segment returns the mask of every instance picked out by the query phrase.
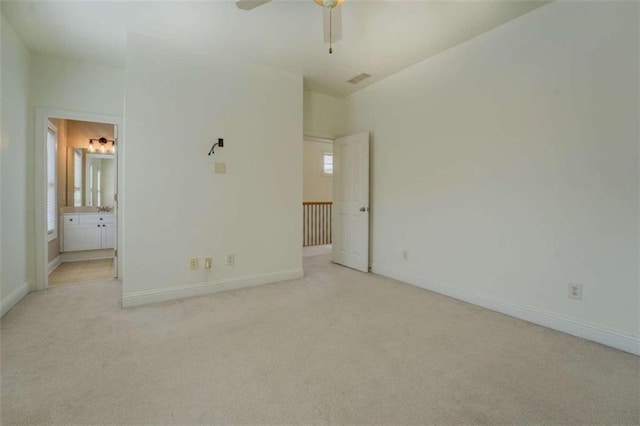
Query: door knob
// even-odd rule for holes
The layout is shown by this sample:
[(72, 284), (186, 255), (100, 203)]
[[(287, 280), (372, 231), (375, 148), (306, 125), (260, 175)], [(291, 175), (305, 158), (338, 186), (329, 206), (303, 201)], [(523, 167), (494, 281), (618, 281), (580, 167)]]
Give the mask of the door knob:
[(360, 209), (358, 209), (362, 212), (365, 212), (367, 210), (366, 207), (360, 207)]

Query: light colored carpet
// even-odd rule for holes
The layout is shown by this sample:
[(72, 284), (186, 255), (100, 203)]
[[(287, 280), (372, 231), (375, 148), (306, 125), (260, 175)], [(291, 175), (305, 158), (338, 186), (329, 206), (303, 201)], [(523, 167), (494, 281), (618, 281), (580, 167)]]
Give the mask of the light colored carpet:
[(317, 246), (313, 246), (303, 247), (303, 257), (307, 257), (314, 256), (331, 254), (332, 249), (332, 245), (319, 245)]
[(581, 423), (632, 424), (640, 422), (640, 363), (638, 357), (537, 326), (388, 279), (329, 264), (327, 255), (305, 258), (305, 279), (130, 309), (120, 309), (121, 286), (115, 282), (54, 288), (30, 295), (3, 318), (1, 326), (1, 424), (85, 424), (445, 424)]

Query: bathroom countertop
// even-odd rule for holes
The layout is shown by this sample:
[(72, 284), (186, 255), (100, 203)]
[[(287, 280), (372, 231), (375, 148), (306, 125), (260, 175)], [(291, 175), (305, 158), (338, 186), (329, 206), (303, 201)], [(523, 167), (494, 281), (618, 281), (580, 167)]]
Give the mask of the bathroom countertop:
[(99, 214), (110, 215), (114, 213), (113, 211), (98, 211), (98, 207), (85, 206), (81, 207), (64, 207), (60, 208), (60, 214)]

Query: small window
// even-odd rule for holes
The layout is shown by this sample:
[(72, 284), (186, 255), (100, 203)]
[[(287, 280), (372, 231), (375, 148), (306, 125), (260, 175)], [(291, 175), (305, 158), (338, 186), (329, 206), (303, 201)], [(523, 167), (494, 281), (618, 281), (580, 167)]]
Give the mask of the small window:
[(56, 179), (56, 161), (57, 139), (57, 128), (50, 122), (47, 129), (46, 152), (47, 186), (47, 207), (46, 205), (47, 232), (49, 241), (57, 238), (57, 224)]
[(324, 154), (323, 152), (323, 165), (322, 172), (323, 170), (323, 175), (332, 175), (333, 173), (333, 153), (329, 153), (325, 152)]

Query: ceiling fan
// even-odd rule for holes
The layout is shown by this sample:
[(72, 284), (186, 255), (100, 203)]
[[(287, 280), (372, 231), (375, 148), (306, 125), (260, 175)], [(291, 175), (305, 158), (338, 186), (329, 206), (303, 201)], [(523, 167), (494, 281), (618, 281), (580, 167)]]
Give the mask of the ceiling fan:
[[(323, 7), (324, 11), (323, 19), (324, 33), (324, 42), (330, 44), (329, 53), (333, 53), (332, 43), (339, 41), (341, 38), (341, 6), (345, 0), (312, 0), (317, 4)], [(237, 0), (236, 5), (239, 9), (246, 10), (250, 10), (272, 1), (270, 0)]]

